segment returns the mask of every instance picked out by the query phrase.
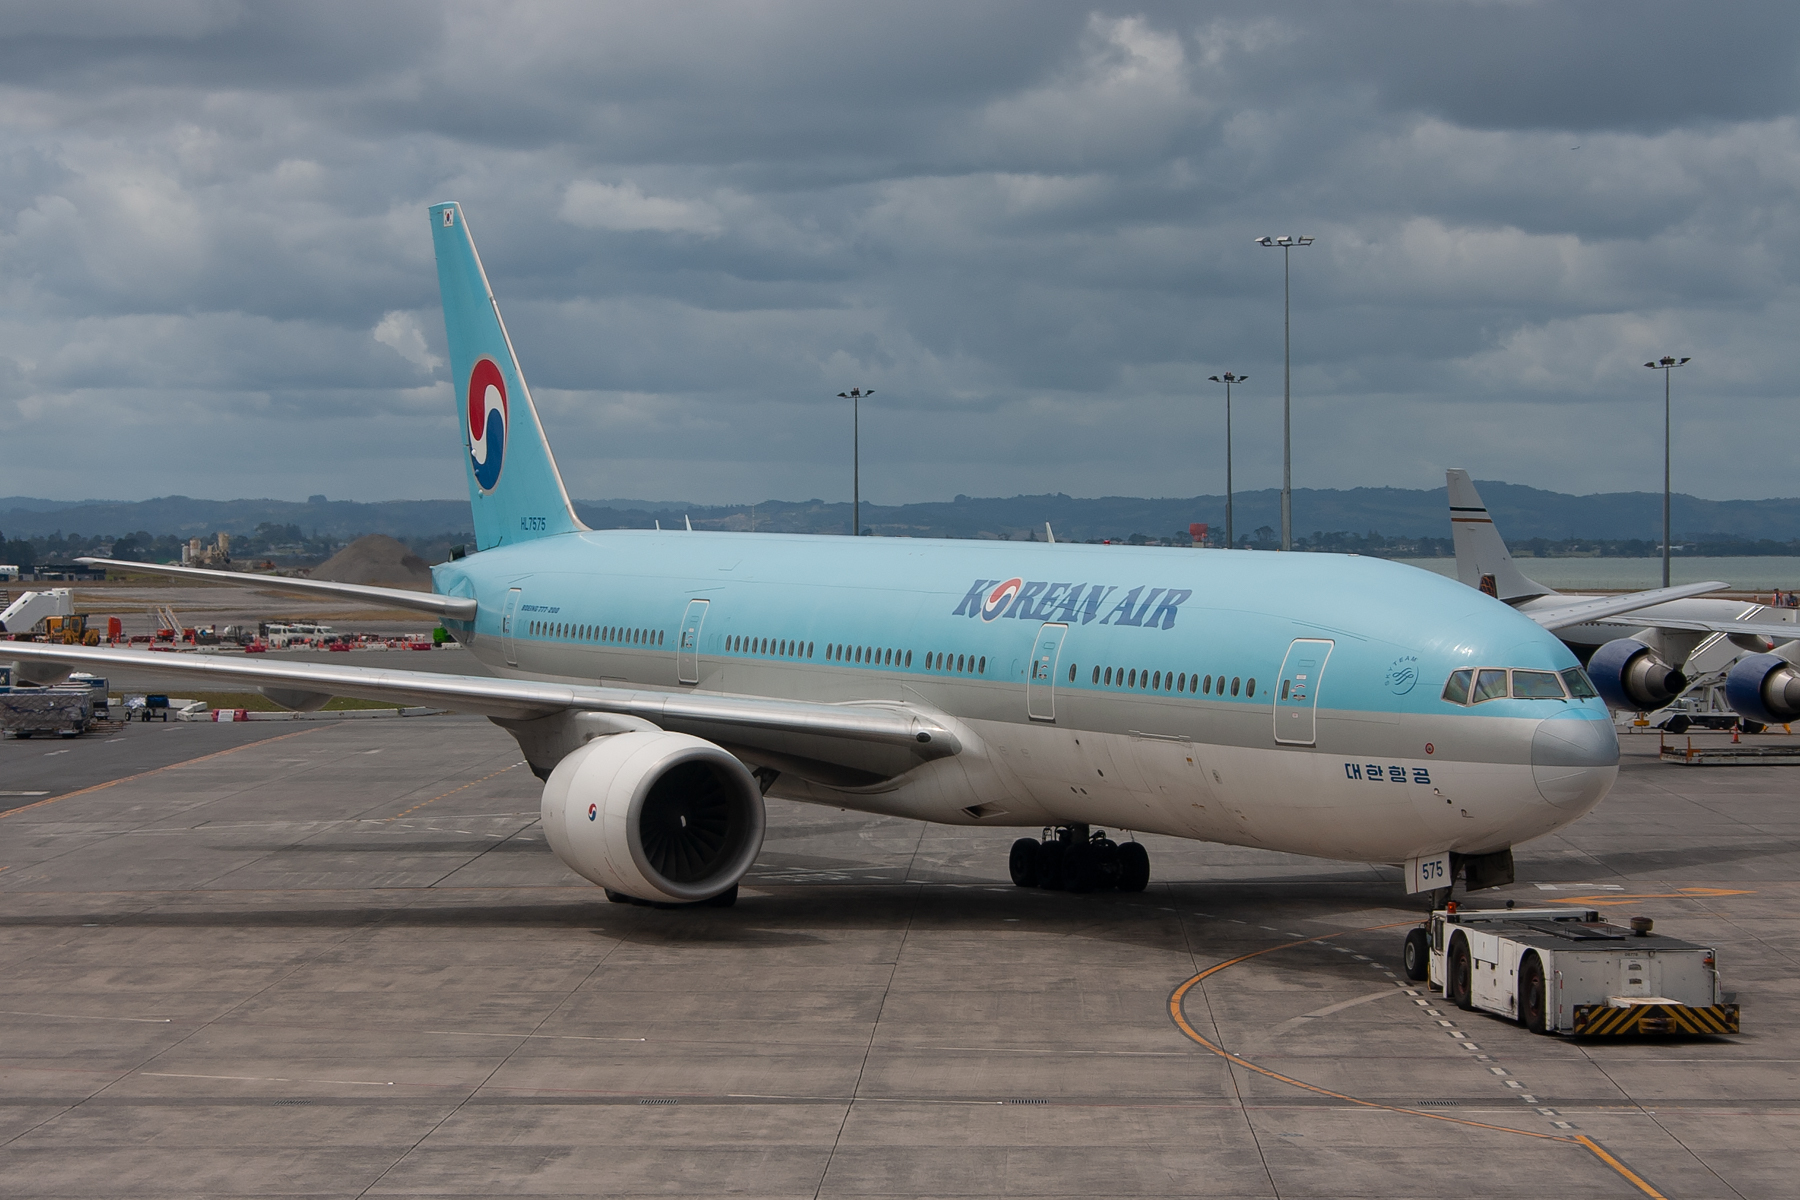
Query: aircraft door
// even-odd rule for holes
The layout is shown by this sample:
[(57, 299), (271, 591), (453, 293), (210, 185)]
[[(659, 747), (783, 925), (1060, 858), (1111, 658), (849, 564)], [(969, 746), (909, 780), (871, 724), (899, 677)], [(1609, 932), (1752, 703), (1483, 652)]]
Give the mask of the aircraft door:
[(1281, 744), (1312, 745), (1316, 743), (1316, 705), (1319, 684), (1334, 642), (1327, 639), (1295, 639), (1287, 652), (1274, 693), (1274, 739)]
[(1029, 717), (1036, 720), (1051, 721), (1055, 719), (1054, 696), (1055, 677), (1059, 664), (1061, 648), (1068, 629), (1067, 623), (1046, 623), (1041, 628), (1035, 642), (1027, 679), (1027, 704)]
[(521, 595), (523, 589), (513, 588), (508, 591), (501, 615), (501, 635), (504, 660), (508, 666), (517, 666), (514, 624)]
[(698, 651), (701, 628), (710, 603), (704, 599), (692, 599), (687, 605), (680, 631), (677, 656), (678, 682), (685, 684), (697, 684), (699, 680), (699, 656)]

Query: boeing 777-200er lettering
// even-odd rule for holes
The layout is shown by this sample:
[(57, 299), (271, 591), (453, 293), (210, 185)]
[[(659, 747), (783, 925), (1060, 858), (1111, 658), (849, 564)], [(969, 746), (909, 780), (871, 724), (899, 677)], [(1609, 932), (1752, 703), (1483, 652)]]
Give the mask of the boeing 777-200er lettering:
[[(289, 708), (315, 707), (334, 695), (428, 703), (485, 715), (512, 734), (543, 784), (542, 819), (553, 851), (615, 900), (729, 904), (764, 840), (764, 795), (941, 823), (1050, 831), (1015, 842), (1009, 867), (1018, 884), (1143, 889), (1150, 866), (1141, 842), (1108, 840), (1101, 826), (1346, 860), (1407, 865), (1410, 891), (1440, 890), (1461, 873), (1477, 888), (1512, 878), (1511, 847), (1572, 823), (1604, 798), (1617, 774), (1618, 744), (1606, 709), (1554, 628), (1705, 589), (1677, 589), (1521, 611), (1456, 581), (1379, 559), (1321, 554), (709, 532), (587, 530), (575, 516), (458, 204), (430, 210), (478, 550), (433, 568), (432, 594), (289, 578), (266, 583), (303, 594), (359, 597), (430, 614), (499, 678), (15, 643), (21, 681), (52, 682), (74, 668), (129, 665), (260, 689)], [(237, 573), (94, 560), (136, 571), (241, 583)]]

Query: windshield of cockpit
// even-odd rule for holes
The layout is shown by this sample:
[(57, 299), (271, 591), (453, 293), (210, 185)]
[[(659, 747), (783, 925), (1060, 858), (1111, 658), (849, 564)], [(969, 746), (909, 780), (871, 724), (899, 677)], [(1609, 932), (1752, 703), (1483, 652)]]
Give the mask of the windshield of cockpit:
[(1490, 667), (1460, 668), (1451, 674), (1443, 690), (1442, 699), (1453, 704), (1468, 706), (1496, 699), (1559, 700), (1596, 698), (1597, 693), (1582, 669), (1576, 666), (1560, 672), (1546, 670)]

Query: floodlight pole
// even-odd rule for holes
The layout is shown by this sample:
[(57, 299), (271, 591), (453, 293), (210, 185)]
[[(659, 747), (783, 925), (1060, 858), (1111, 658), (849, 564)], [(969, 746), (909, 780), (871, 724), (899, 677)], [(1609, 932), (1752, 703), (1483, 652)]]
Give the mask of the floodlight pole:
[(1226, 386), (1226, 435), (1227, 481), (1226, 548), (1234, 548), (1232, 448), (1232, 412), (1231, 393), (1233, 384), (1247, 381), (1247, 377), (1227, 372), (1222, 376), (1209, 376), (1210, 381), (1221, 382)]
[(1689, 357), (1676, 358), (1664, 355), (1660, 360), (1645, 363), (1646, 368), (1663, 370), (1665, 378), (1665, 439), (1664, 490), (1662, 510), (1662, 587), (1670, 587), (1671, 563), (1671, 404), (1670, 371), (1691, 361)]
[(1281, 550), (1292, 550), (1291, 513), (1291, 337), (1289, 273), (1289, 252), (1296, 246), (1306, 246), (1313, 243), (1314, 237), (1285, 235), (1280, 237), (1266, 236), (1256, 239), (1257, 244), (1267, 247), (1278, 247), (1284, 250), (1284, 391), (1283, 414), (1283, 481), (1281, 497)]
[(860, 537), (860, 416), (859, 410), (860, 398), (873, 395), (873, 389), (864, 390), (859, 387), (854, 387), (846, 393), (838, 393), (839, 398), (851, 398), (853, 402), (853, 536)]

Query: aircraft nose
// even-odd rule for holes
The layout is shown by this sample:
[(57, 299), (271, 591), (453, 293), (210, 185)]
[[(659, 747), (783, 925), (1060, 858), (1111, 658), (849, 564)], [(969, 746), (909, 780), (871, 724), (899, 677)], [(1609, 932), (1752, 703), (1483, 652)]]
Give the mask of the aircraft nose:
[(1544, 800), (1559, 808), (1589, 808), (1604, 796), (1616, 778), (1620, 754), (1617, 735), (1610, 721), (1572, 711), (1541, 720), (1534, 734), (1530, 753), (1535, 783)]

